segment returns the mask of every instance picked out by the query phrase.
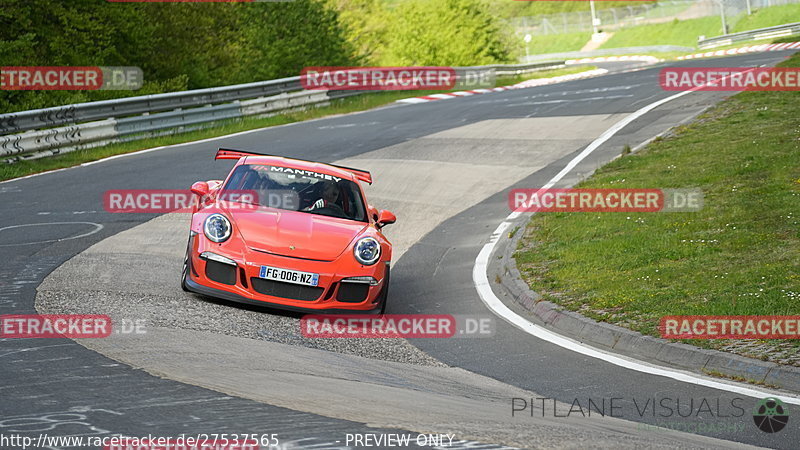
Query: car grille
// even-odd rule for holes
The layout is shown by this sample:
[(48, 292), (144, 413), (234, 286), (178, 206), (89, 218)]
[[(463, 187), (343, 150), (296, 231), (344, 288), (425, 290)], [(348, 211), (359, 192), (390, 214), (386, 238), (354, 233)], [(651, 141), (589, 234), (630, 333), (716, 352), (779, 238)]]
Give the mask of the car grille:
[(206, 260), (205, 272), (207, 277), (216, 282), (228, 285), (233, 285), (236, 281), (236, 267), (210, 260)]
[(262, 278), (252, 277), (251, 282), (254, 290), (259, 293), (276, 297), (305, 301), (312, 301), (318, 299), (322, 294), (325, 288), (308, 286), (263, 279)]
[(370, 285), (365, 283), (355, 283), (341, 282), (337, 294), (337, 300), (341, 302), (358, 303), (365, 301), (368, 294)]

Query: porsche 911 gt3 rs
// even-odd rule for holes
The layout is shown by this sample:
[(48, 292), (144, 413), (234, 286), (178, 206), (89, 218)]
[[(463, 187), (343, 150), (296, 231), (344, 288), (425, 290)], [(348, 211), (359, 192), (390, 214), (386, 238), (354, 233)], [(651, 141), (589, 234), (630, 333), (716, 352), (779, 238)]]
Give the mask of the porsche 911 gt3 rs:
[(335, 165), (236, 150), (220, 149), (214, 159), (238, 159), (226, 180), (199, 181), (190, 188), (197, 198), (192, 214), (190, 233), (180, 284), (184, 290), (234, 301), (308, 311), (385, 311), (388, 294), (392, 246), (381, 231), (384, 226), (395, 222), (396, 218), (391, 212), (378, 210), (367, 203), (360, 182), (372, 183), (372, 175), (366, 171)]

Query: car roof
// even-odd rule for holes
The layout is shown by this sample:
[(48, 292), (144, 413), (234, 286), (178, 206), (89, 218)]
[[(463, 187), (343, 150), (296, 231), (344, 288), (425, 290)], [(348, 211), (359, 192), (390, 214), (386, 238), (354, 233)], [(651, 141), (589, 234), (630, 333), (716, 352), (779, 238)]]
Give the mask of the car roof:
[(334, 176), (352, 181), (357, 183), (358, 181), (354, 173), (328, 164), (317, 162), (312, 162), (281, 157), (273, 156), (247, 156), (240, 159), (241, 164), (250, 164), (261, 165), (278, 166), (311, 171)]

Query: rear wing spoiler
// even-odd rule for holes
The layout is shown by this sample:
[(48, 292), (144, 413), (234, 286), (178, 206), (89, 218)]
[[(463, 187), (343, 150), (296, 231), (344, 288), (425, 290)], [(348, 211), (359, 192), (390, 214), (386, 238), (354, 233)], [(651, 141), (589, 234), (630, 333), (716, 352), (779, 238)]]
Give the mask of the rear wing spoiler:
[(278, 157), (300, 161), (314, 163), (324, 164), (351, 172), (358, 180), (371, 184), (372, 184), (372, 177), (370, 172), (368, 171), (332, 164), (282, 156), (266, 154), (248, 151), (220, 148), (215, 156), (215, 160), (224, 159), (238, 159), (249, 156), (259, 156)]

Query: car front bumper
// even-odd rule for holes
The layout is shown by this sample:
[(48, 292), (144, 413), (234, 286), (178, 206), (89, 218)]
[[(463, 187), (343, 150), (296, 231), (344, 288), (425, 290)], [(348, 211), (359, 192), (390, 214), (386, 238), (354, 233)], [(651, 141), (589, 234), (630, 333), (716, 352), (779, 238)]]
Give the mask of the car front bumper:
[[(217, 254), (230, 261), (226, 263), (200, 258), (201, 251), (214, 251), (206, 246), (199, 247), (196, 238), (190, 248), (190, 263), (186, 284), (190, 291), (231, 301), (309, 312), (371, 311), (379, 307), (381, 294), (388, 269), (388, 262), (379, 262), (372, 266), (362, 266), (355, 262), (298, 260), (294, 258), (251, 251), (246, 252), (243, 258), (230, 258), (221, 252)], [(264, 279), (259, 276), (261, 265), (320, 274), (318, 287), (308, 286)], [(374, 285), (344, 281), (352, 277), (372, 277), (378, 282)]]

